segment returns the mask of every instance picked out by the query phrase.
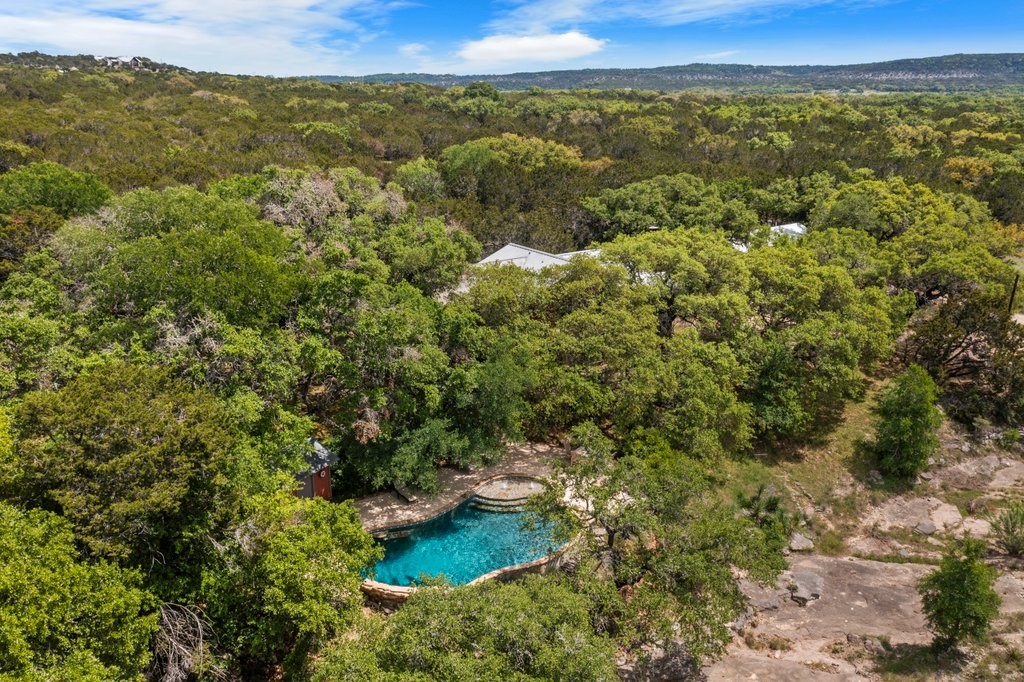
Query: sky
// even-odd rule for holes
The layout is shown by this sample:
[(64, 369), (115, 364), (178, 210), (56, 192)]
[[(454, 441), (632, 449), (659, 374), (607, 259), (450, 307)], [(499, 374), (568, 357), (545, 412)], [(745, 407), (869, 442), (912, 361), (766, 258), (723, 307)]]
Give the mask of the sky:
[(699, 62), (759, 64), (847, 64), (958, 53), (1024, 52), (1024, 0), (482, 0), (462, 2), (451, 0), (0, 0), (0, 52), (40, 51), (55, 54), (136, 55), (197, 70), (270, 75), (362, 75), (384, 72), (487, 74), (559, 69), (661, 66)]

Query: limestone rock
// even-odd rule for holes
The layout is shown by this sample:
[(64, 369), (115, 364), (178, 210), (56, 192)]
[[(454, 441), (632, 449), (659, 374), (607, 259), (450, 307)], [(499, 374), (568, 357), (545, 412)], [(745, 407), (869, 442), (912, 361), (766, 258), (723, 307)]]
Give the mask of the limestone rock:
[(935, 524), (945, 530), (960, 524), (963, 518), (959, 510), (956, 506), (946, 503), (940, 503), (932, 509), (929, 515)]
[(863, 643), (864, 649), (871, 654), (875, 656), (883, 656), (886, 652), (884, 646), (878, 638), (870, 637), (866, 637)]
[(814, 549), (814, 545), (813, 541), (797, 531), (791, 534), (789, 541), (789, 548), (793, 551), (810, 551)]
[(985, 538), (991, 531), (991, 523), (983, 519), (973, 518), (968, 518), (963, 521), (961, 528), (956, 534), (959, 536), (969, 535), (976, 538)]
[(614, 559), (611, 551), (607, 551), (601, 553), (598, 557), (598, 568), (596, 574), (600, 579), (611, 579), (614, 575)]
[(818, 574), (806, 571), (795, 571), (792, 575), (792, 584), (790, 588), (792, 599), (801, 606), (805, 606), (810, 601), (819, 599), (823, 590), (823, 578)]

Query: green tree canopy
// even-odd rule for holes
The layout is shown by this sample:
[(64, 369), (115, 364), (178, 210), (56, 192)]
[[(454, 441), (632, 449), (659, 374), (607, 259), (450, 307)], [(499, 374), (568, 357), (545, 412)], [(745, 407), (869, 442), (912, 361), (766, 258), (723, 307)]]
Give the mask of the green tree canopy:
[(221, 476), (238, 435), (210, 395), (192, 389), (163, 369), (115, 363), (97, 366), (57, 391), (40, 391), (27, 395), (15, 414), (18, 468), (7, 468), (2, 486), (5, 495), (27, 505), (48, 507), (65, 515), (90, 553), (164, 573), (181, 576), (190, 574), (190, 545), (196, 543), (213, 522), (218, 489), (223, 483)]
[(149, 642), (156, 628), (155, 599), (139, 588), (140, 576), (102, 561), (90, 564), (80, 561), (69, 522), (44, 510), (25, 511), (0, 501), (0, 677), (6, 680), (42, 681), (47, 680), (80, 680), (84, 682), (140, 681), (149, 661)]
[(59, 164), (50, 162), (38, 162), (0, 174), (0, 214), (8, 214), (18, 210), (36, 206), (49, 208), (64, 218), (90, 213), (109, 202), (112, 197), (111, 190), (93, 175), (71, 170)]
[(284, 659), (291, 675), (299, 674), (308, 664), (307, 656), (352, 623), (363, 602), (359, 586), (363, 573), (381, 557), (381, 550), (363, 528), (354, 507), (349, 503), (330, 503), (318, 498), (306, 500), (294, 497), (289, 490), (250, 499), (239, 522), (216, 547), (217, 560), (207, 565), (200, 597), (232, 654), (248, 664)]
[(477, 586), (454, 588), (441, 587), (418, 590), (386, 623), (368, 622), (356, 631), (354, 639), (339, 642), (317, 667), (314, 681), (356, 682), (363, 680), (494, 679), (528, 682), (547, 680), (576, 680), (582, 682), (609, 682), (618, 679), (613, 659), (614, 647), (611, 638), (593, 632), (590, 599), (559, 578), (533, 576), (512, 584), (489, 582)]
[(611, 238), (619, 234), (641, 234), (653, 227), (661, 229), (695, 228), (707, 231), (721, 230), (734, 239), (745, 242), (749, 240), (759, 225), (758, 215), (739, 200), (723, 198), (716, 185), (709, 185), (693, 175), (683, 173), (672, 176), (658, 176), (649, 180), (628, 184), (620, 188), (603, 190), (599, 195), (585, 199), (582, 204), (597, 223), (596, 234)]
[(165, 303), (181, 315), (199, 314), (207, 310), (219, 311), (232, 323), (253, 324), (278, 319), (295, 293), (297, 282), (291, 239), (279, 228), (259, 219), (254, 208), (236, 200), (221, 199), (189, 188), (177, 188), (158, 193), (145, 189), (125, 195), (103, 219), (71, 226), (57, 237), (57, 251), (75, 274), (90, 283), (89, 291), (107, 311), (119, 316), (142, 317), (152, 308)]
[(938, 395), (938, 387), (925, 370), (917, 365), (913, 365), (895, 378), (893, 384), (880, 396), (876, 410), (878, 421), (875, 447), (879, 460), (880, 469), (887, 475), (903, 478), (911, 478), (925, 469), (930, 457), (938, 447), (937, 429), (941, 422), (941, 416), (935, 406)]

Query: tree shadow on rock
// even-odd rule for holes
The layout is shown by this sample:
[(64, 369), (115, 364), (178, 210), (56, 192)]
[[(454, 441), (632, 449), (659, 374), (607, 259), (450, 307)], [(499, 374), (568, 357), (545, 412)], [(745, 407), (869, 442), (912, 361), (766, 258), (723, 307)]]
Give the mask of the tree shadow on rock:
[(911, 491), (915, 484), (915, 478), (903, 478), (884, 475), (879, 468), (879, 456), (876, 441), (866, 438), (862, 438), (855, 441), (853, 453), (849, 460), (848, 467), (851, 474), (855, 479), (869, 488), (891, 494), (902, 494)]
[(932, 679), (941, 674), (956, 674), (961, 672), (967, 660), (965, 656), (957, 650), (940, 650), (929, 644), (899, 644), (891, 645), (883, 643), (884, 650), (873, 657), (876, 671), (883, 675), (914, 676), (913, 679)]

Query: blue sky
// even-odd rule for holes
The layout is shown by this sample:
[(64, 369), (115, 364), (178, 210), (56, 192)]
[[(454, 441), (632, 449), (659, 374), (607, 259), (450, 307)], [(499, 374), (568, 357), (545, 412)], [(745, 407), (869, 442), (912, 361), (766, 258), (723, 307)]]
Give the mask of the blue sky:
[(358, 75), (385, 71), (410, 72), (488, 73), (592, 67), (643, 67), (702, 62), (769, 64), (839, 64), (968, 52), (1024, 52), (1024, 0), (503, 0), (468, 2), (439, 0), (0, 0), (0, 52), (39, 50), (54, 53), (144, 56), (198, 70), (277, 75), (341, 74)]

